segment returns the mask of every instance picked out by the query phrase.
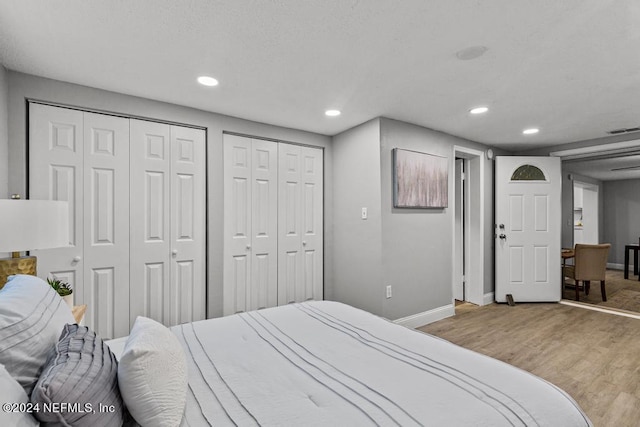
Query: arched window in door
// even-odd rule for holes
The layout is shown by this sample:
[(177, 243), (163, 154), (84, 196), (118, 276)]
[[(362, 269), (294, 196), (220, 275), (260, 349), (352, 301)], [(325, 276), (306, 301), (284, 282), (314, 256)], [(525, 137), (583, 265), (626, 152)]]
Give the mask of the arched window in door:
[(546, 177), (543, 171), (539, 168), (534, 165), (527, 164), (519, 166), (513, 173), (511, 177), (511, 181), (546, 181)]

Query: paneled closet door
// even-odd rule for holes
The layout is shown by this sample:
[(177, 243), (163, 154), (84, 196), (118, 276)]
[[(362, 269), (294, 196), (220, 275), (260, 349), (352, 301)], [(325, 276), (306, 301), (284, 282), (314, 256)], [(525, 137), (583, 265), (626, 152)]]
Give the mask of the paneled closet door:
[(186, 322), (204, 319), (206, 306), (205, 259), (206, 228), (205, 223), (205, 131), (138, 120), (131, 120), (131, 281), (130, 294), (131, 298), (130, 325), (140, 315), (152, 318), (168, 326)]
[(85, 323), (104, 338), (128, 335), (129, 293), (128, 289), (129, 233), (129, 128), (128, 119), (30, 103), (30, 199), (68, 200), (70, 210), (70, 247), (37, 251), (40, 277), (45, 278), (50, 274), (70, 283), (74, 289), (75, 304), (88, 304)]
[(171, 126), (170, 132), (171, 142), (171, 246), (171, 283), (169, 293), (170, 308), (169, 313), (171, 325), (205, 319), (206, 314), (205, 233), (206, 226), (205, 217), (205, 135), (204, 130), (174, 126)]
[(84, 245), (83, 303), (87, 303), (86, 323), (102, 338), (111, 338), (129, 335), (130, 330), (128, 321), (129, 305), (129, 142), (129, 120), (124, 118), (84, 112)]
[(277, 305), (277, 207), (277, 146), (276, 142), (224, 134), (224, 254), (223, 277), (223, 311), (224, 315)]
[(278, 239), (278, 305), (314, 299), (319, 300), (323, 299), (323, 150), (314, 148), (282, 143), (279, 146)]
[(131, 221), (130, 244), (131, 253), (130, 270), (130, 297), (131, 301), (130, 322), (131, 327), (139, 315), (151, 318), (166, 325), (170, 323), (170, 296), (168, 291), (171, 278), (170, 263), (171, 240), (170, 229), (170, 161), (171, 151), (169, 126), (165, 124), (132, 119), (130, 123), (131, 147), (131, 199), (130, 203)]
[(39, 104), (29, 103), (29, 198), (36, 200), (54, 200), (67, 201), (69, 205), (69, 247), (44, 250), (31, 251), (37, 258), (37, 273), (40, 278), (45, 279), (52, 275), (65, 282), (69, 283), (74, 291), (74, 299), (76, 304), (84, 303), (83, 270), (84, 265), (83, 254), (83, 237), (84, 233), (83, 218), (84, 195), (83, 188), (83, 155), (84, 149), (83, 112)]

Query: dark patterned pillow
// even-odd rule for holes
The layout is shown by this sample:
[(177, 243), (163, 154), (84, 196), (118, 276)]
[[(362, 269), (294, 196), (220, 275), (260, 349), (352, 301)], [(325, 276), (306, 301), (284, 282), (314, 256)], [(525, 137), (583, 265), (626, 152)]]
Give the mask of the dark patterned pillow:
[(121, 426), (125, 418), (125, 411), (117, 382), (117, 360), (106, 344), (87, 327), (75, 324), (65, 326), (59, 340), (51, 354), (31, 395), (31, 403), (39, 405), (39, 412), (35, 414), (37, 419), (43, 422), (60, 423), (64, 425), (83, 426)]

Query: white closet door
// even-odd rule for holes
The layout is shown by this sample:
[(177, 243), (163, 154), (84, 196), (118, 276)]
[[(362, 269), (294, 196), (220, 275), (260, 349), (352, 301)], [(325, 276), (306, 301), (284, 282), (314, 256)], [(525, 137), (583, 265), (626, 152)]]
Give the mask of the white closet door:
[(129, 130), (129, 119), (99, 114), (84, 113), (84, 246), (84, 288), (83, 303), (87, 303), (86, 324), (97, 332), (101, 337), (110, 338), (128, 335), (130, 329), (128, 320), (129, 306)]
[(84, 262), (82, 258), (83, 252), (83, 206), (84, 202), (83, 181), (83, 154), (84, 148), (83, 113), (79, 111), (31, 103), (29, 107), (29, 198), (36, 200), (56, 200), (67, 201), (69, 205), (69, 247), (30, 252), (37, 257), (38, 276), (44, 279), (51, 275), (70, 284), (74, 291), (75, 304), (81, 304), (84, 300), (84, 291), (82, 279)]
[(206, 296), (205, 287), (205, 199), (205, 134), (203, 130), (175, 126), (171, 126), (171, 263), (171, 278), (169, 294), (170, 307), (169, 316), (171, 325), (205, 319)]
[(224, 238), (223, 311), (224, 315), (277, 305), (278, 274), (277, 251), (277, 193), (278, 159), (276, 142), (254, 139), (231, 135), (224, 135)]
[(170, 323), (170, 302), (169, 286), (171, 278), (170, 259), (171, 244), (170, 225), (170, 162), (171, 150), (169, 125), (132, 119), (130, 123), (131, 145), (131, 189), (130, 276), (131, 280), (130, 293), (131, 308), (129, 321), (132, 326), (138, 315), (149, 317), (166, 325)]
[(278, 236), (278, 305), (313, 299), (321, 300), (323, 296), (323, 151), (319, 149), (279, 143)]
[(75, 304), (88, 304), (85, 323), (105, 339), (129, 334), (128, 314), (129, 310), (129, 214), (129, 119), (37, 104), (30, 104), (30, 199), (68, 200), (70, 207), (70, 247), (37, 251), (40, 277), (46, 277), (50, 274), (73, 285)]
[(129, 322), (132, 326), (136, 317), (140, 315), (152, 318), (168, 326), (204, 319), (206, 315), (205, 247), (206, 243), (205, 199), (205, 131), (139, 120), (131, 120), (131, 284), (130, 288), (131, 306)]

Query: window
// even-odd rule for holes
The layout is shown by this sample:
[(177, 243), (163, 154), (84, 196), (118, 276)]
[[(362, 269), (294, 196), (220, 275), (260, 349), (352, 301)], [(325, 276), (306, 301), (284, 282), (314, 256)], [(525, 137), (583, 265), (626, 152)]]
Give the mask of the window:
[(546, 181), (546, 178), (542, 170), (535, 166), (526, 164), (517, 168), (513, 173), (511, 177), (511, 181)]

